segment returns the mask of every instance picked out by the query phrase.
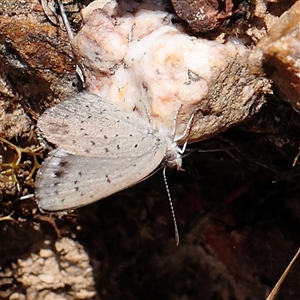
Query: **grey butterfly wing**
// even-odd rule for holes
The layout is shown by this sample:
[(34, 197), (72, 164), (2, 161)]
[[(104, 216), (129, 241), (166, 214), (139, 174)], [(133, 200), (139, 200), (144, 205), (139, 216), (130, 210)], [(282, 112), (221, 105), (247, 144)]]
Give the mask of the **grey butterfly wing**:
[[(90, 93), (80, 93), (60, 103), (45, 111), (38, 121), (38, 127), (48, 141), (60, 148), (64, 149), (69, 153), (76, 155), (104, 157), (106, 158), (122, 156), (126, 155), (130, 158), (142, 154), (149, 145), (148, 135), (155, 132), (152, 125), (147, 121), (139, 117), (133, 113), (106, 101), (99, 97)], [(151, 143), (156, 144), (155, 139)]]
[(59, 149), (51, 151), (38, 172), (36, 180), (36, 196), (39, 207), (44, 211), (51, 212), (55, 212), (72, 209), (92, 203), (124, 189), (142, 180), (158, 166), (165, 154), (165, 148), (150, 149), (142, 156), (134, 159), (120, 158), (116, 159), (112, 158), (100, 159), (96, 157), (77, 156), (67, 153), (64, 149)]
[(36, 180), (36, 195), (40, 208), (45, 211), (59, 211), (76, 208), (96, 201), (115, 193), (140, 181), (155, 169), (165, 156), (167, 146), (166, 140), (158, 135), (153, 129), (151, 124), (124, 109), (114, 105), (92, 94), (84, 93), (64, 101), (45, 112), (41, 117), (38, 123), (39, 127), (48, 141), (58, 146), (58, 149), (51, 152), (38, 172)]

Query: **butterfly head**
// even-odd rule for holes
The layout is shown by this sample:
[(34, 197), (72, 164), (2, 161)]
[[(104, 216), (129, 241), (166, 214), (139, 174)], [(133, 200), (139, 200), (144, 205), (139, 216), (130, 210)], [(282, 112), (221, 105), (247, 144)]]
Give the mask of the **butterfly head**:
[(178, 171), (182, 170), (182, 156), (180, 146), (179, 148), (176, 142), (173, 142), (169, 148), (167, 149), (165, 157), (163, 162), (164, 166), (168, 167), (169, 168), (174, 168), (178, 170)]

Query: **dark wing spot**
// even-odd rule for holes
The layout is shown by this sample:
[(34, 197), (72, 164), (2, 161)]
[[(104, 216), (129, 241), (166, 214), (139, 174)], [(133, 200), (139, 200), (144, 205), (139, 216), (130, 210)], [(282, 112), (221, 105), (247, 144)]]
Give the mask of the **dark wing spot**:
[(148, 91), (148, 87), (147, 83), (143, 82), (142, 84), (142, 88), (146, 91)]
[(69, 165), (69, 161), (65, 160), (61, 160), (59, 163), (59, 166), (62, 167), (67, 167)]
[(54, 172), (55, 177), (61, 178), (64, 174), (65, 172), (62, 170), (58, 170)]
[(111, 181), (108, 175), (106, 175), (106, 181), (109, 183), (111, 183)]

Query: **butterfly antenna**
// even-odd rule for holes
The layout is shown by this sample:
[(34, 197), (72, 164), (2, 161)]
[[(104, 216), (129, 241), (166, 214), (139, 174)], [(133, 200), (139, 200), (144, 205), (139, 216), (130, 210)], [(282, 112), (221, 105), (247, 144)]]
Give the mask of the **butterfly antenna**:
[(175, 213), (171, 197), (167, 181), (166, 174), (166, 167), (164, 167), (163, 170), (163, 176), (166, 189), (168, 198), (169, 199), (170, 209), (171, 207), (171, 212), (173, 220), (174, 227), (175, 237), (176, 246), (178, 246), (180, 241), (178, 229)]

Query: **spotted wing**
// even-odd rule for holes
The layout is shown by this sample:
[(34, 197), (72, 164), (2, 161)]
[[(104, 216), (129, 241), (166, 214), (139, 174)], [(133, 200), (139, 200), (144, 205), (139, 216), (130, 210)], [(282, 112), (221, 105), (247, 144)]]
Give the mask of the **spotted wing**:
[(63, 102), (46, 111), (39, 120), (38, 125), (48, 141), (58, 146), (56, 150), (51, 151), (38, 172), (36, 180), (36, 197), (41, 210), (52, 212), (67, 210), (86, 205), (106, 197), (135, 184), (147, 176), (157, 167), (164, 157), (166, 152), (166, 142), (153, 129), (150, 123), (138, 117), (133, 113), (109, 103), (94, 95), (85, 93)]

